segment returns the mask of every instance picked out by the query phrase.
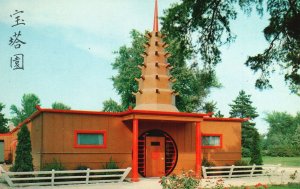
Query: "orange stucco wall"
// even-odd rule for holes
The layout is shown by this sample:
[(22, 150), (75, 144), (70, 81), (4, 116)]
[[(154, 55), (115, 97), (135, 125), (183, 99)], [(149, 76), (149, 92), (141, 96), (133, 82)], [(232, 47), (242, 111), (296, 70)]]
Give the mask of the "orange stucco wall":
[[(123, 121), (123, 116), (96, 115), (59, 113), (44, 112), (27, 124), (31, 132), (33, 162), (36, 170), (40, 169), (44, 164), (52, 162), (55, 159), (59, 161), (68, 169), (73, 169), (80, 165), (88, 166), (93, 169), (102, 168), (105, 162), (108, 162), (110, 157), (117, 162), (120, 167), (126, 167), (131, 166), (132, 148), (132, 121)], [(159, 129), (169, 134), (174, 140), (178, 149), (178, 161), (173, 173), (179, 173), (183, 170), (195, 170), (195, 143), (195, 123), (189, 122), (149, 120), (139, 120), (139, 135), (149, 130), (155, 129)], [(224, 165), (233, 163), (241, 158), (241, 122), (203, 121), (201, 124), (201, 130), (202, 134), (222, 134), (222, 148), (208, 149), (202, 148), (202, 156), (218, 165)], [(107, 148), (74, 148), (74, 136), (75, 130), (106, 130)], [(0, 136), (0, 140), (5, 140), (5, 158), (7, 159), (9, 155), (14, 157), (14, 149), (11, 148), (11, 142), (17, 138), (17, 131), (10, 136)]]
[[(126, 167), (131, 165), (131, 127), (127, 127), (122, 121), (122, 117), (115, 117), (107, 116), (66, 114), (44, 113), (43, 116), (43, 127), (42, 131), (43, 139), (42, 143), (41, 164), (52, 162), (54, 158), (62, 163), (66, 168), (73, 169), (80, 165), (87, 166), (93, 168), (101, 168), (105, 162), (108, 162), (111, 156), (121, 167)], [(75, 130), (105, 130), (107, 134), (107, 148), (74, 148), (74, 134)]]
[(201, 130), (203, 134), (222, 134), (222, 144), (223, 142), (222, 148), (211, 149), (207, 149), (203, 148), (202, 151), (203, 155), (208, 161), (212, 161), (213, 162), (217, 165), (231, 165), (236, 161), (241, 159), (241, 123), (239, 122), (230, 122), (210, 121), (206, 121), (208, 122), (203, 122), (202, 125)]

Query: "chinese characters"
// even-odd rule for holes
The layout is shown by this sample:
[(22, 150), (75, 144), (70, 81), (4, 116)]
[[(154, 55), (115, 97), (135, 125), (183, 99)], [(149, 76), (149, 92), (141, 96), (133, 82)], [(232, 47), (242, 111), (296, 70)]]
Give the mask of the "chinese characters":
[[(14, 32), (14, 33), (9, 39), (9, 46), (14, 47), (12, 48), (20, 50), (19, 49), (24, 45), (27, 43), (22, 38), (22, 34), (21, 30), (18, 30)], [(18, 69), (24, 70), (24, 54), (19, 52), (11, 56), (10, 61), (10, 67), (14, 70), (20, 70)], [(24, 19), (22, 18), (24, 11), (15, 10), (15, 12), (9, 16), (14, 19), (13, 25), (10, 27), (14, 27), (19, 28), (23, 25), (26, 25)]]

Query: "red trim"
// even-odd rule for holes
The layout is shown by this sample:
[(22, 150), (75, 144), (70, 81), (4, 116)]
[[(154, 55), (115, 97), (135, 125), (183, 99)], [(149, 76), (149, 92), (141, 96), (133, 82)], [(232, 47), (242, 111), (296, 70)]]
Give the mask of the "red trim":
[(132, 140), (132, 176), (131, 181), (136, 182), (140, 181), (139, 180), (138, 175), (138, 121), (137, 119), (133, 119), (133, 123)]
[(203, 117), (203, 120), (206, 121), (218, 121), (227, 122), (225, 121), (232, 122), (244, 122), (249, 120), (249, 118), (224, 118), (208, 117)]
[(0, 133), (0, 136), (10, 136), (12, 134), (9, 132), (7, 133)]
[[(106, 135), (106, 131), (104, 130), (75, 130), (74, 133), (74, 148), (104, 148), (108, 147), (106, 145), (107, 138)], [(86, 145), (78, 144), (78, 134), (103, 134), (103, 144), (101, 145)]]
[(202, 144), (201, 146), (202, 141), (201, 130), (201, 126), (200, 122), (196, 122), (196, 164), (195, 171), (196, 177), (200, 177), (201, 169), (200, 171), (201, 167), (201, 150)]
[(44, 109), (40, 108), (39, 111), (43, 112), (64, 113), (79, 114), (98, 115), (103, 115), (118, 116), (122, 116), (136, 113), (138, 114), (142, 114), (161, 115), (170, 115), (177, 116), (196, 117), (200, 117), (209, 116), (212, 114), (210, 113), (204, 114), (198, 113), (194, 113), (176, 112), (172, 112), (158, 111), (140, 110), (129, 110), (122, 112), (106, 112), (92, 111), (74, 110), (66, 110), (48, 109)]
[(202, 134), (201, 141), (202, 143), (202, 137), (209, 136), (216, 136), (220, 137), (220, 145), (218, 146), (203, 146), (202, 144), (202, 148), (207, 149), (222, 148), (223, 146), (223, 138), (222, 134)]

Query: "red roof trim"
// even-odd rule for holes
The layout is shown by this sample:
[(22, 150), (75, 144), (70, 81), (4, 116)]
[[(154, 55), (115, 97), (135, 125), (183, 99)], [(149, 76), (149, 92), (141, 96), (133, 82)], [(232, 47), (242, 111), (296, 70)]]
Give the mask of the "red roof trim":
[(161, 115), (182, 116), (193, 117), (198, 117), (211, 116), (212, 113), (202, 114), (198, 113), (194, 113), (176, 112), (170, 112), (158, 111), (140, 110), (129, 110), (122, 112), (105, 112), (95, 111), (77, 110), (66, 110), (48, 109), (43, 109), (39, 107), (38, 110), (42, 112), (59, 113), (81, 114), (94, 115), (101, 115), (118, 116), (122, 116), (132, 114), (142, 114)]
[(206, 121), (215, 121), (230, 122), (244, 122), (249, 120), (249, 118), (224, 118), (208, 117), (204, 117), (203, 120)]

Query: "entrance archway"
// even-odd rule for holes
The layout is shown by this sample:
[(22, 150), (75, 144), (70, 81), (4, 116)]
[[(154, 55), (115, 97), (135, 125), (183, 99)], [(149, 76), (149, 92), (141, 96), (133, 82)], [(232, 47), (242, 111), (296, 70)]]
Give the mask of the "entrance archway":
[[(175, 142), (171, 136), (165, 132), (161, 130), (149, 130), (140, 135), (138, 139), (138, 173), (144, 177), (149, 176), (162, 176), (159, 174), (168, 175), (172, 172), (175, 167), (177, 163), (178, 156), (178, 152), (177, 147)], [(162, 171), (158, 171), (156, 174), (151, 171), (152, 166), (157, 166), (163, 169)], [(164, 162), (157, 162), (162, 160)], [(148, 168), (147, 166), (148, 163)]]

